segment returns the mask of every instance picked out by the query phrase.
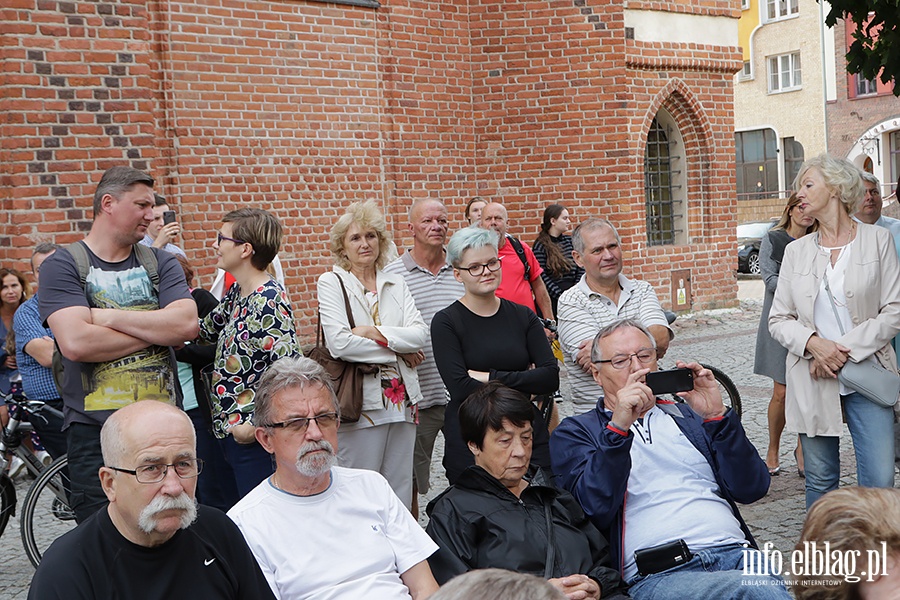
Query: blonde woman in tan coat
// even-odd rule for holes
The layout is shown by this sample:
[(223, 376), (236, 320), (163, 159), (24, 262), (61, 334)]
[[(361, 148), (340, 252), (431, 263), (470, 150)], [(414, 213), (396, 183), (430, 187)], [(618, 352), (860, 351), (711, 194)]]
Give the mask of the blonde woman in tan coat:
[[(805, 213), (819, 221), (818, 231), (787, 245), (768, 324), (773, 337), (788, 349), (786, 364), (787, 397), (785, 407), (787, 430), (800, 433), (806, 473), (807, 508), (823, 494), (838, 487), (840, 472), (839, 444), (844, 413), (856, 455), (858, 484), (869, 487), (893, 487), (894, 474), (893, 408), (883, 408), (837, 380), (837, 374), (847, 361), (875, 361), (896, 373), (897, 362), (890, 342), (900, 329), (900, 267), (891, 234), (885, 229), (856, 222), (850, 218), (865, 193), (859, 170), (849, 162), (823, 155), (805, 162), (794, 184)], [(833, 305), (826, 289), (826, 281), (834, 298)]]

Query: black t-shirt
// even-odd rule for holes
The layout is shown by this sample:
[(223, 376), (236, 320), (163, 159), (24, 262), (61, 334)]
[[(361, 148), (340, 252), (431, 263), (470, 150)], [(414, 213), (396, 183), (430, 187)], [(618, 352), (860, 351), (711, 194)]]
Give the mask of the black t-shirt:
[[(115, 263), (104, 262), (89, 250), (90, 270), (82, 289), (75, 260), (67, 250), (61, 248), (42, 264), (42, 283), (39, 296), (40, 317), (44, 322), (56, 311), (74, 306), (136, 310), (157, 310), (181, 299), (191, 299), (182, 268), (172, 254), (152, 249), (158, 256), (159, 292), (155, 293), (150, 277), (133, 252), (126, 260)], [(150, 346), (116, 360), (99, 363), (76, 363), (64, 358), (63, 396), (66, 427), (73, 422), (101, 425), (114, 410), (139, 400), (154, 399), (172, 403), (181, 402), (176, 381), (175, 358), (171, 347)]]
[(223, 512), (210, 507), (200, 506), (197, 520), (187, 529), (178, 531), (170, 540), (159, 546), (151, 548), (135, 545), (122, 536), (111, 521), (107, 510), (98, 511), (83, 523), (54, 542), (44, 556), (33, 578), (28, 596), (29, 600), (77, 600), (178, 599), (201, 600), (238, 599), (273, 599), (274, 595), (237, 526)]

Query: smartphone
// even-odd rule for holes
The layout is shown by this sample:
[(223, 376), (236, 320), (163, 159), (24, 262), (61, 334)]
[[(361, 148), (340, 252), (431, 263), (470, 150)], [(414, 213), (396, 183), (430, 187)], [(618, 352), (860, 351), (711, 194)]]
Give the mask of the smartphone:
[(651, 389), (655, 396), (693, 390), (694, 386), (693, 377), (693, 370), (686, 368), (676, 368), (676, 369), (652, 372), (648, 373), (645, 377), (645, 383)]
[(176, 215), (175, 211), (168, 210), (170, 211), (164, 211), (163, 216), (163, 220), (165, 226), (176, 221)]

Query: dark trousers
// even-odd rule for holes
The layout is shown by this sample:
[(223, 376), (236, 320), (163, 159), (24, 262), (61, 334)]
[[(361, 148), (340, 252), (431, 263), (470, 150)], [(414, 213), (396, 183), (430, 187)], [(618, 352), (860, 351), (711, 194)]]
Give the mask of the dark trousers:
[(81, 523), (94, 513), (106, 506), (108, 502), (100, 484), (99, 471), (103, 464), (100, 442), (101, 426), (74, 423), (66, 430), (68, 446), (68, 466), (71, 483), (70, 505), (75, 513), (76, 523)]
[(205, 505), (212, 506), (226, 512), (240, 499), (236, 486), (234, 473), (230, 465), (226, 460), (221, 444), (212, 434), (211, 427), (199, 408), (186, 411), (193, 423), (197, 439), (197, 455), (204, 463), (203, 469), (198, 478), (197, 493), (197, 501)]
[(239, 496), (242, 498), (260, 483), (274, 473), (273, 457), (257, 442), (250, 444), (238, 444), (230, 434), (224, 439), (218, 440), (224, 452), (226, 458), (234, 473), (234, 478)]

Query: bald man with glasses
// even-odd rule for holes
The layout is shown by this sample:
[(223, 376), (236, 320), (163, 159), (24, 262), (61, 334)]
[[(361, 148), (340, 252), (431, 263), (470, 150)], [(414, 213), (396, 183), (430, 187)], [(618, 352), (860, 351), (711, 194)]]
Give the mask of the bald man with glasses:
[(233, 522), (219, 510), (195, 503), (196, 482), (203, 465), (197, 457), (193, 424), (183, 411), (164, 402), (145, 400), (121, 408), (107, 419), (100, 433), (104, 465), (98, 475), (109, 505), (51, 544), (34, 576), (27, 598), (45, 600), (177, 598), (216, 599), (269, 599), (274, 597), (246, 542)]

